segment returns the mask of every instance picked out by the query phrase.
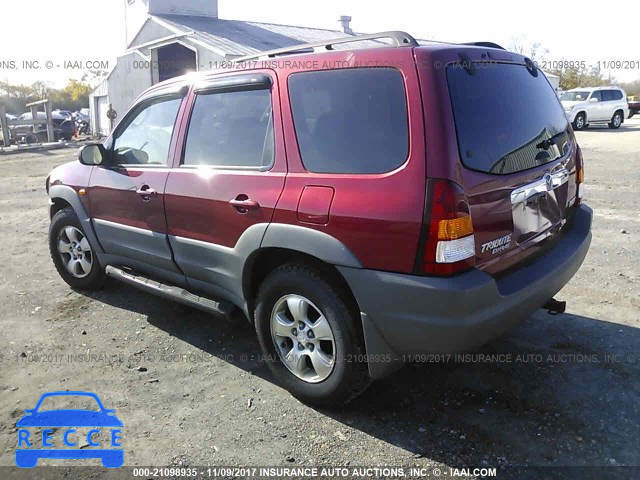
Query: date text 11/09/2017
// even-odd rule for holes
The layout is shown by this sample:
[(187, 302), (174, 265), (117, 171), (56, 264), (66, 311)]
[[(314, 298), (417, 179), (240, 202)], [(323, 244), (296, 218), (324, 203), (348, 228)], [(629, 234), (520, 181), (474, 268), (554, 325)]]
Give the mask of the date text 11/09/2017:
[(133, 468), (133, 477), (204, 478), (234, 477), (255, 478), (323, 478), (327, 477), (336, 478), (351, 478), (358, 477), (362, 478), (395, 477), (425, 477), (429, 478), (466, 477), (485, 478), (497, 476), (497, 469), (489, 467), (472, 468), (438, 467), (327, 467), (277, 467), (163, 467), (153, 468), (145, 467)]

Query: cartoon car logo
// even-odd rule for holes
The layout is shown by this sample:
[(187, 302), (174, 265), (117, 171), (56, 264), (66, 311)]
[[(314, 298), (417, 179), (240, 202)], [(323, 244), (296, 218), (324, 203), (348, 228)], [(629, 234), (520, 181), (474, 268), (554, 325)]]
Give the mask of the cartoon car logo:
[[(18, 445), (15, 456), (16, 466), (23, 468), (34, 468), (40, 458), (55, 459), (83, 459), (100, 458), (104, 467), (113, 468), (121, 467), (124, 462), (124, 452), (120, 442), (123, 424), (115, 415), (115, 410), (105, 408), (96, 393), (73, 391), (51, 392), (43, 394), (34, 409), (25, 409), (26, 414), (17, 422), (18, 434)], [(100, 410), (69, 409), (41, 410), (42, 404), (48, 397), (89, 397), (95, 400)], [(26, 427), (33, 427), (41, 431), (41, 439), (36, 432), (29, 431)], [(55, 448), (59, 445), (54, 445), (54, 436), (59, 444), (61, 440), (65, 448)], [(109, 448), (104, 448), (106, 442), (107, 438)], [(86, 445), (81, 442), (86, 439)]]

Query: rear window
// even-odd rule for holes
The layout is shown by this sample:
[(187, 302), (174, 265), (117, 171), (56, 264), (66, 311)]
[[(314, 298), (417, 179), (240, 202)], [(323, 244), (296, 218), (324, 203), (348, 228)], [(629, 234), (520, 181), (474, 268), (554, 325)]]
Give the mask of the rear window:
[(391, 68), (362, 68), (298, 73), (290, 76), (288, 82), (291, 105), (300, 152), (304, 166), (308, 171), (320, 173), (361, 174), (372, 174), (389, 172), (403, 164), (408, 157), (408, 124), (406, 99), (403, 77), (399, 71)]
[(478, 171), (496, 174), (507, 174), (535, 167), (555, 160), (565, 154), (569, 146), (567, 133), (568, 121), (555, 93), (541, 71), (535, 78), (523, 65), (495, 64), (478, 65), (473, 76), (458, 65), (447, 66), (447, 77), (455, 121), (460, 157), (466, 167)]

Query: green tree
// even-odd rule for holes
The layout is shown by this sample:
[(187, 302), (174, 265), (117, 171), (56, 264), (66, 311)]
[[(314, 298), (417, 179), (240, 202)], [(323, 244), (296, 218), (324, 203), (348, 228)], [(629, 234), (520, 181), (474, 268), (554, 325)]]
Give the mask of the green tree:
[[(615, 83), (615, 79), (609, 77), (605, 77), (599, 68), (595, 67), (590, 69), (580, 66), (567, 66), (557, 69), (553, 69), (549, 72), (558, 76), (560, 80), (560, 88), (563, 90), (567, 90), (580, 87), (593, 87)], [(570, 65), (572, 62), (566, 62), (566, 64)]]
[(20, 115), (27, 110), (26, 104), (37, 100), (46, 99), (50, 100), (54, 109), (61, 109), (75, 111), (89, 106), (89, 96), (93, 89), (90, 84), (81, 80), (70, 79), (66, 87), (62, 89), (53, 88), (49, 83), (41, 81), (36, 82), (31, 85), (17, 85), (11, 84), (7, 81), (0, 81), (0, 102), (4, 103), (8, 112)]
[(620, 86), (624, 89), (628, 96), (633, 96), (640, 97), (640, 79), (631, 82), (621, 83), (620, 82)]
[(64, 92), (70, 97), (73, 102), (76, 102), (80, 100), (84, 100), (88, 103), (89, 96), (93, 89), (89, 84), (73, 79), (72, 78), (64, 89)]

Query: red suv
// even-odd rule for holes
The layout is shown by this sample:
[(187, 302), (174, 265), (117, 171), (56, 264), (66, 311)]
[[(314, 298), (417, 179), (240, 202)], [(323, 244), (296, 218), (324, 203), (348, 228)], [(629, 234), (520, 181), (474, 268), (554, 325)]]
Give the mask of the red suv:
[(301, 400), (317, 404), (337, 404), (355, 397), (369, 384), (422, 353), (452, 353), (472, 349), (494, 338), (550, 301), (578, 270), (590, 246), (592, 210), (581, 204), (583, 156), (553, 88), (531, 60), (490, 43), (420, 45), (407, 33), (388, 32), (269, 52), (242, 61), (232, 70), (190, 75), (157, 84), (142, 94), (105, 143), (85, 146), (77, 161), (54, 169), (46, 183), (51, 202), (50, 250), (57, 272), (75, 289), (101, 288), (106, 275), (168, 298), (227, 315), (239, 310), (254, 324), (261, 346), (276, 379)]

